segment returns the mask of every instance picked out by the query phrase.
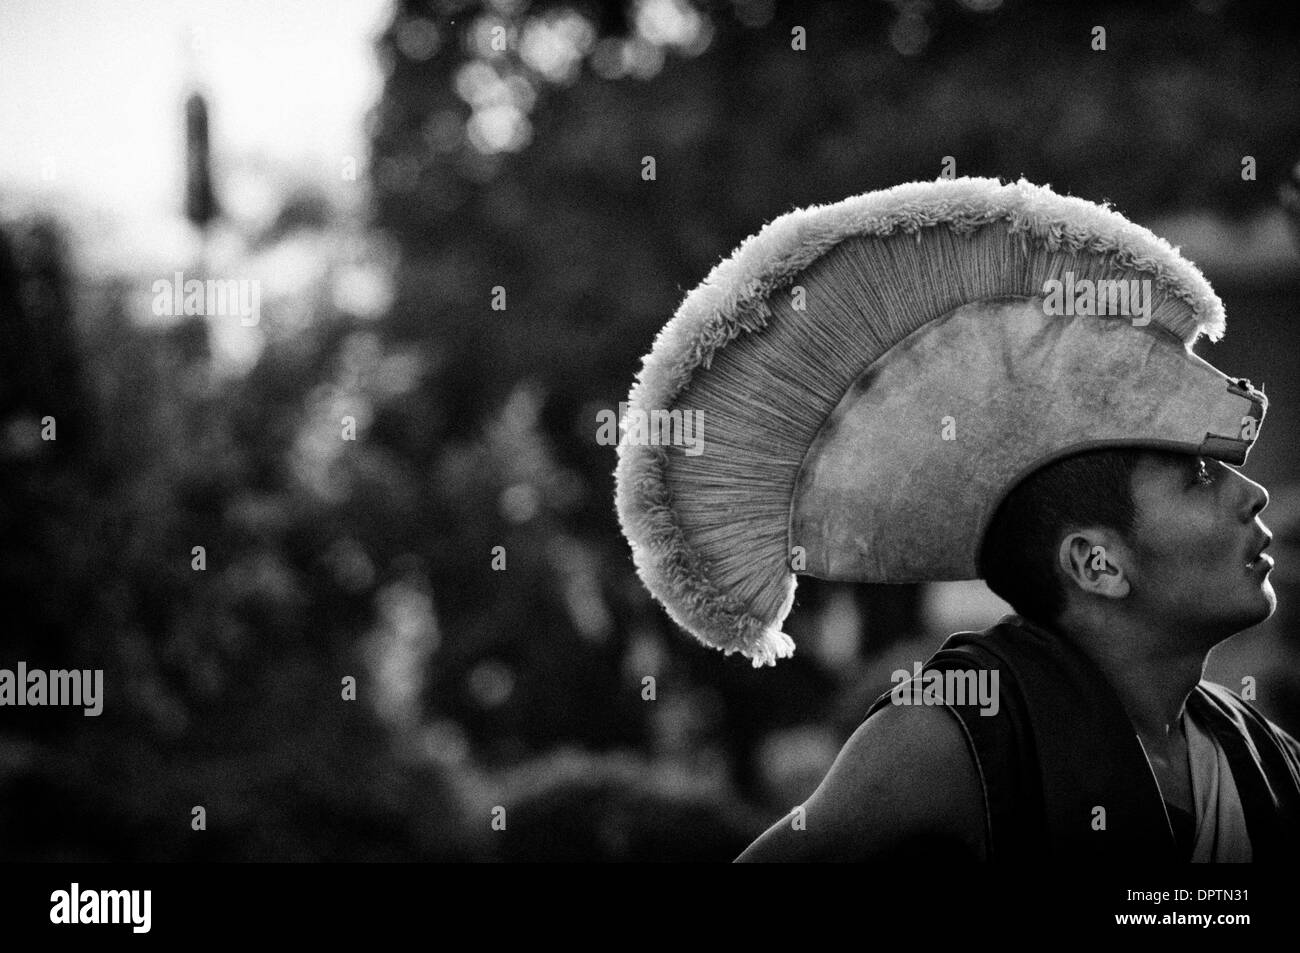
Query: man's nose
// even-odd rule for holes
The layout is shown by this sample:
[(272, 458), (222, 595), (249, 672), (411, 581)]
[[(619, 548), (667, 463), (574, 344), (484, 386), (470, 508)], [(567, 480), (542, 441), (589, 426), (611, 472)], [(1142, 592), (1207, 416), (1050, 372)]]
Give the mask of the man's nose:
[(1243, 513), (1243, 521), (1248, 521), (1252, 519), (1267, 506), (1270, 498), (1267, 489), (1260, 484), (1236, 472), (1236, 476), (1242, 481), (1241, 488), (1241, 494)]

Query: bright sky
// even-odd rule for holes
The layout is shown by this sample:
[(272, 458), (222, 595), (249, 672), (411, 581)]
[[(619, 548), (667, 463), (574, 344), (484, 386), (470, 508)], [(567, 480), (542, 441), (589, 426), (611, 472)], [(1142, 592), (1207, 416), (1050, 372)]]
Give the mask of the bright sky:
[(218, 155), (231, 159), (261, 157), (291, 165), (311, 179), (339, 181), (343, 156), (356, 156), (364, 166), (364, 112), (377, 98), (382, 80), (372, 41), (390, 17), (390, 0), (1, 0), (0, 5), (0, 192), (50, 192), (115, 213), (146, 216), (175, 214), (181, 200), (184, 155), (181, 110), (188, 75), (196, 75), (211, 95), (213, 143)]

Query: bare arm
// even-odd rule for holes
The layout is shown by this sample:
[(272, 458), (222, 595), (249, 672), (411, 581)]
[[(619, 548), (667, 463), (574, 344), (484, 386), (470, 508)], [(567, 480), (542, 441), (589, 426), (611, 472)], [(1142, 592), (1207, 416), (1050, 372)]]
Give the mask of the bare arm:
[(927, 856), (985, 858), (984, 799), (977, 769), (957, 719), (943, 708), (890, 706), (870, 717), (848, 740), (822, 783), (804, 805), (802, 819), (797, 808), (763, 834), (738, 858), (738, 862), (779, 861), (881, 860)]

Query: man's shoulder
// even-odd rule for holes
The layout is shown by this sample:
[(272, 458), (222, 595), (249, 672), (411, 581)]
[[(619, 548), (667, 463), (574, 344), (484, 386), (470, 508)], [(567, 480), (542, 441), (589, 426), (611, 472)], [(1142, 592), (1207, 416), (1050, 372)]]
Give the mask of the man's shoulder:
[(1247, 723), (1253, 725), (1256, 731), (1261, 731), (1271, 736), (1293, 764), (1300, 770), (1300, 741), (1287, 731), (1267, 717), (1262, 710), (1233, 690), (1222, 685), (1208, 680), (1203, 680), (1197, 685), (1204, 693), (1216, 701), (1223, 707), (1234, 712)]
[(978, 857), (985, 852), (983, 787), (962, 723), (943, 706), (915, 706), (887, 705), (865, 720), (845, 745), (823, 785), (825, 798), (854, 803), (871, 814), (870, 819), (851, 810), (846, 816), (854, 821), (870, 821), (869, 827), (878, 833), (882, 830), (903, 840), (921, 837), (946, 838), (963, 844)]
[(941, 707), (887, 707), (868, 717), (846, 742), (826, 776), (810, 798), (771, 828), (740, 856), (743, 861), (798, 860), (898, 861), (976, 859), (987, 856), (983, 789), (958, 720)]
[(846, 745), (846, 750), (855, 745), (880, 750), (912, 751), (917, 748), (935, 749), (946, 755), (961, 751), (969, 753), (965, 732), (959, 719), (943, 705), (912, 704), (884, 704), (876, 710), (862, 723)]

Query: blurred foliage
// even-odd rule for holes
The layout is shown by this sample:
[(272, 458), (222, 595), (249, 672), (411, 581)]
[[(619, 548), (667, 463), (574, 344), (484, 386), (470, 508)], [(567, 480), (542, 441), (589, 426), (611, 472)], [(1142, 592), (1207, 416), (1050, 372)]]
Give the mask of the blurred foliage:
[[(801, 581), (795, 659), (763, 673), (699, 648), (668, 621), (636, 579), (612, 509), (614, 449), (596, 444), (597, 411), (618, 406), (654, 336), (688, 289), (744, 237), (787, 208), (936, 174), (949, 154), (961, 174), (1022, 175), (1144, 215), (1199, 206), (1239, 215), (1272, 201), (1272, 189), (1242, 187), (1240, 156), (1256, 155), (1262, 183), (1281, 179), (1300, 145), (1297, 31), (1259, 3), (1057, 5), (1044, 2), (714, 3), (400, 2), (377, 48), (387, 81), (370, 121), (372, 216), (362, 242), (394, 250), (391, 303), (377, 319), (341, 303), (328, 284), (355, 282), (342, 239), (360, 226), (338, 221), (327, 197), (297, 190), (261, 234), (242, 236), (250, 257), (302, 242), (329, 267), (293, 304), (267, 304), (265, 346), (247, 374), (220, 373), (204, 319), (151, 324), (138, 287), (81, 280), (58, 225), (42, 219), (7, 223), (0, 237), (0, 596), (11, 609), (3, 663), (105, 669), (106, 713), (5, 711), (0, 726), (0, 838), (6, 858), (229, 859), (727, 859), (811, 786), (888, 676), (873, 653), (916, 632), (915, 592), (854, 591), (868, 644), (831, 658), (821, 623), (832, 588)], [(341, 678), (358, 678), (358, 702), (340, 700)], [(57, 417), (58, 441), (38, 439), (44, 415)], [(208, 831), (190, 831), (190, 809), (206, 806)], [(1107, 51), (1090, 50), (1092, 25), (1106, 25)], [(496, 805), (508, 807), (507, 832), (489, 828)], [(191, 569), (192, 546), (206, 546), (207, 570)], [(807, 29), (807, 51), (791, 50), (793, 27)], [(356, 419), (357, 440), (341, 439), (342, 417)], [(655, 181), (641, 178), (644, 156), (656, 158)]]

